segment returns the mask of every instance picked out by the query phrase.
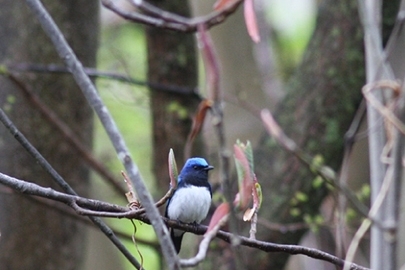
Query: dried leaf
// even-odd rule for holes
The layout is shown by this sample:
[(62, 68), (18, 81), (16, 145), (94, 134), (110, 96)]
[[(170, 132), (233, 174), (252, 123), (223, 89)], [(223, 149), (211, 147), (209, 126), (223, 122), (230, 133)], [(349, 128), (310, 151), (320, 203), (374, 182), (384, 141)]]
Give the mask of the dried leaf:
[(201, 101), (197, 110), (197, 112), (193, 119), (193, 124), (190, 132), (188, 136), (185, 148), (185, 155), (186, 157), (190, 157), (191, 153), (192, 145), (196, 136), (200, 133), (201, 130), (204, 123), (207, 112), (211, 107), (212, 107), (213, 103), (211, 100), (204, 99), (206, 100)]
[(135, 209), (140, 208), (140, 204), (137, 198), (137, 196), (132, 185), (132, 183), (129, 178), (124, 171), (121, 171), (121, 173), (127, 186), (128, 190), (129, 191), (125, 193), (126, 198), (129, 203), (129, 207), (132, 209)]
[(190, 133), (188, 137), (188, 140), (192, 142), (199, 133), (204, 123), (204, 122), (208, 109), (212, 108), (213, 102), (210, 100), (204, 99), (206, 100), (201, 101), (197, 110), (197, 112), (194, 118), (193, 119), (193, 125)]
[(219, 205), (215, 211), (211, 219), (207, 229), (206, 234), (212, 230), (221, 220), (224, 217), (229, 214), (230, 210), (229, 208), (229, 204), (224, 202)]
[(251, 37), (254, 42), (258, 43), (260, 40), (259, 30), (258, 29), (256, 16), (254, 8), (254, 4), (253, 0), (245, 0), (244, 3), (244, 14), (245, 22), (249, 36)]

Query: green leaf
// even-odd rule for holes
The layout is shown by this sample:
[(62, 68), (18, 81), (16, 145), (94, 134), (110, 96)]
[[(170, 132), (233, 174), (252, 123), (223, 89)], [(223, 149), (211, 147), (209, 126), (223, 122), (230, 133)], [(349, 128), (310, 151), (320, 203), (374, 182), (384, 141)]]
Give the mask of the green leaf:
[(295, 197), (295, 199), (296, 197), (299, 202), (304, 202), (308, 201), (308, 197), (305, 193), (298, 191), (297, 193), (296, 191)]
[(0, 75), (9, 75), (9, 73), (8, 69), (6, 65), (0, 65)]
[(261, 206), (263, 200), (263, 196), (261, 186), (258, 182), (255, 182), (255, 187), (258, 199), (258, 205), (256, 206), (257, 208), (257, 210), (259, 210)]
[(291, 208), (290, 211), (290, 215), (294, 217), (296, 217), (300, 215), (301, 215), (301, 210), (298, 208)]
[(324, 181), (325, 180), (321, 177), (320, 176), (316, 176), (312, 183), (312, 187), (316, 189), (321, 187)]
[(254, 165), (253, 150), (250, 141), (247, 141), (247, 143), (244, 149), (244, 152), (249, 164), (250, 169), (250, 173), (253, 174), (254, 172)]

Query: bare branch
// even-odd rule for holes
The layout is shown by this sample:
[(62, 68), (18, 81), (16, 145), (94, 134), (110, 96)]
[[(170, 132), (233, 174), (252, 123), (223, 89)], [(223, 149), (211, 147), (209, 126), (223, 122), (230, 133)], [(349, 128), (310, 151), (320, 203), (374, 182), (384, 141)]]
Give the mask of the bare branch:
[(221, 227), (228, 221), (229, 215), (226, 215), (215, 225), (213, 229), (204, 234), (204, 237), (199, 246), (199, 250), (195, 257), (188, 259), (184, 259), (180, 261), (181, 265), (184, 267), (192, 267), (197, 265), (202, 261), (205, 259), (208, 250), (209, 244), (211, 241), (216, 235)]
[[(24, 194), (39, 196), (61, 202), (66, 204), (79, 212), (83, 210), (97, 213), (110, 213), (113, 215), (127, 214), (120, 217), (130, 218), (129, 215), (136, 212), (127, 208), (81, 197), (67, 194), (56, 191), (50, 188), (45, 188), (36, 184), (17, 179), (4, 174), (0, 173), (0, 183)], [(341, 267), (344, 265), (345, 261), (327, 253), (314, 249), (296, 245), (284, 245), (261, 241), (241, 236), (238, 236), (241, 245), (255, 248), (267, 252), (285, 252), (291, 254), (300, 254), (308, 256), (312, 258), (326, 261)], [(166, 218), (160, 217), (170, 227), (201, 235), (207, 233), (207, 226), (201, 225), (179, 223), (178, 221), (170, 220)], [(219, 230), (215, 236), (229, 243), (236, 237), (231, 233)], [(151, 225), (151, 220), (144, 215), (139, 215), (134, 218)], [(365, 270), (367, 268), (354, 264), (350, 264), (350, 269), (355, 270)], [(91, 209), (87, 210), (82, 207)]]
[[(24, 196), (24, 198), (32, 201), (32, 202), (40, 204), (52, 210), (57, 211), (66, 216), (72, 219), (92, 228), (96, 228), (98, 227), (87, 218), (88, 217), (78, 215), (73, 210), (72, 212), (68, 205), (60, 204), (55, 204), (53, 200), (46, 199), (41, 197), (33, 196)], [(157, 241), (138, 238), (137, 241), (139, 243), (151, 247), (157, 251), (160, 250), (160, 246)], [(123, 240), (132, 241), (132, 235), (126, 232), (113, 228), (112, 229), (115, 235)], [(13, 192), (15, 191), (10, 188), (6, 188)]]
[[(384, 116), (384, 118), (397, 128), (402, 134), (405, 134), (405, 124), (394, 114), (393, 109), (385, 106), (372, 94), (372, 91), (378, 89), (391, 89), (394, 93), (393, 98), (400, 96), (401, 87), (398, 82), (389, 80), (382, 80), (384, 81), (379, 81), (365, 85), (362, 90), (364, 96), (370, 105), (374, 107), (380, 114)], [(391, 132), (388, 129), (387, 132)], [(391, 136), (392, 138), (392, 133)]]
[(243, 0), (237, 0), (220, 11), (215, 11), (208, 15), (194, 18), (186, 18), (173, 13), (168, 12), (151, 5), (143, 1), (132, 1), (133, 4), (139, 8), (152, 16), (145, 15), (137, 12), (129, 12), (120, 8), (112, 2), (114, 0), (102, 0), (102, 5), (123, 18), (130, 21), (164, 29), (182, 32), (196, 32), (199, 25), (205, 25), (206, 28), (210, 28), (223, 22), (227, 17), (235, 12)]
[(94, 200), (81, 197), (76, 194), (68, 194), (56, 191), (51, 188), (45, 188), (38, 185), (37, 184), (14, 178), (0, 172), (0, 183), (10, 188), (23, 194), (38, 196), (60, 202), (64, 203), (72, 207), (72, 204), (75, 204), (81, 207), (85, 207), (87, 209), (91, 209), (96, 212), (102, 210), (107, 211), (113, 213), (118, 213), (128, 211), (128, 208), (119, 206), (114, 204), (110, 204), (102, 201)]
[[(105, 79), (109, 79), (126, 83), (141, 86), (147, 86), (153, 90), (168, 92), (184, 95), (192, 96), (198, 100), (204, 99), (200, 95), (197, 87), (189, 89), (191, 87), (184, 86), (165, 84), (140, 80), (120, 73), (114, 72), (102, 71), (92, 68), (84, 67), (84, 71), (89, 77)], [(55, 64), (44, 65), (40, 64), (22, 63), (14, 63), (12, 64), (8, 64), (5, 68), (11, 71), (24, 72), (47, 73), (72, 74), (66, 67)]]

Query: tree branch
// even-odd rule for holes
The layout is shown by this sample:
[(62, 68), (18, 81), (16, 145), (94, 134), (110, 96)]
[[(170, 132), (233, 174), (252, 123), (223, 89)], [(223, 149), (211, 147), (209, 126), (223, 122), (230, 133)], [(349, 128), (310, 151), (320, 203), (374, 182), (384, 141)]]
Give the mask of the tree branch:
[(204, 25), (208, 29), (223, 22), (227, 17), (235, 12), (243, 0), (237, 0), (226, 6), (220, 11), (215, 11), (208, 15), (194, 18), (186, 18), (170, 12), (165, 11), (143, 1), (132, 1), (133, 4), (140, 9), (151, 15), (150, 16), (136, 12), (129, 12), (120, 8), (114, 4), (112, 0), (102, 0), (102, 5), (126, 20), (146, 25), (164, 29), (182, 32), (196, 32), (199, 25)]
[[(93, 209), (95, 213), (104, 211), (106, 212), (111, 211), (111, 216), (126, 213), (126, 218), (134, 218), (129, 215), (134, 212), (130, 209), (106, 203), (56, 191), (50, 188), (45, 188), (36, 184), (17, 179), (4, 174), (0, 172), (0, 183), (13, 189), (21, 193), (31, 195), (38, 196), (65, 203), (74, 209), (78, 209), (75, 204)], [(255, 248), (267, 252), (283, 252), (291, 254), (301, 254), (313, 258), (329, 262), (343, 268), (345, 261), (335, 256), (319, 250), (296, 245), (287, 245), (271, 243), (248, 238), (249, 237), (238, 236), (241, 245)], [(178, 221), (165, 218), (159, 216), (169, 227), (200, 235), (205, 234), (208, 226), (200, 225), (179, 223)], [(229, 243), (235, 236), (234, 234), (220, 230), (215, 236)], [(350, 270), (366, 270), (366, 268), (350, 262)], [(140, 215), (135, 218), (150, 225), (151, 221), (144, 215)]]
[[(197, 87), (190, 89), (190, 87), (176, 85), (164, 84), (154, 82), (144, 81), (115, 72), (101, 71), (93, 68), (85, 67), (83, 69), (88, 76), (94, 78), (109, 79), (126, 83), (141, 86), (146, 86), (153, 90), (163, 91), (173, 93), (184, 95), (190, 95), (198, 100), (204, 99), (200, 95)], [(55, 64), (43, 65), (44, 64), (21, 63), (12, 63), (14, 64), (9, 64), (4, 68), (11, 71), (24, 72), (47, 73), (72, 74), (66, 67)], [(2, 71), (1, 66), (0, 67), (0, 72), (6, 75), (9, 73), (6, 71)]]

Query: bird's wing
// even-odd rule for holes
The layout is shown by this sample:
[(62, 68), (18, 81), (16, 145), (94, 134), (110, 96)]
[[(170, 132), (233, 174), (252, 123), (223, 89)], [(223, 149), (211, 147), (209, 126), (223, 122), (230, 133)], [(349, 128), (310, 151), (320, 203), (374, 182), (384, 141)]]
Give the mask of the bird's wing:
[(167, 219), (168, 217), (168, 207), (169, 205), (173, 195), (168, 199), (168, 200), (166, 204), (165, 213), (164, 217), (165, 216)]

